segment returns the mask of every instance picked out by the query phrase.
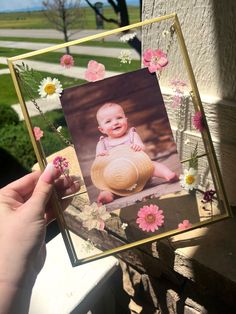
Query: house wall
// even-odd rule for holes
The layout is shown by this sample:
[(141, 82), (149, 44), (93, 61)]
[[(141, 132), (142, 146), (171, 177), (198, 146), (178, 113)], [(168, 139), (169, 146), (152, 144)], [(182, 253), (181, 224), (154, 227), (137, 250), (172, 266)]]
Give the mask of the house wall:
[[(224, 1), (210, 0), (187, 1), (179, 0), (143, 0), (143, 20), (175, 12), (177, 13), (183, 33), (205, 112), (226, 189), (227, 194), (231, 205), (236, 205), (236, 199), (235, 186), (236, 182), (236, 172), (231, 170), (236, 163), (236, 68), (236, 27), (235, 23), (236, 9), (236, 2), (233, 0)], [(187, 80), (186, 71), (176, 41), (175, 36), (168, 52), (169, 66), (163, 72), (161, 76), (161, 84), (162, 88), (170, 88), (170, 83), (171, 79), (179, 78)], [(169, 21), (154, 24), (143, 27), (142, 38), (143, 51), (148, 48), (156, 49), (160, 48), (165, 51), (170, 43), (168, 38), (162, 36), (163, 30), (169, 30), (171, 24)], [(188, 138), (193, 142), (198, 141), (199, 136), (189, 124), (182, 135), (182, 144), (185, 148), (185, 155), (191, 152), (192, 147), (184, 145), (184, 141)], [(176, 115), (169, 110), (174, 132), (176, 128)], [(166, 92), (165, 96), (167, 100), (171, 93)]]

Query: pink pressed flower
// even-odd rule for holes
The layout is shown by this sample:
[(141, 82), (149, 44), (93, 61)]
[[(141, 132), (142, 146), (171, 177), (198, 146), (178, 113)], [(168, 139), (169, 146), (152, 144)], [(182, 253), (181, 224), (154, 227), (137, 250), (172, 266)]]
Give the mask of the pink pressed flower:
[(149, 232), (149, 231), (153, 232), (163, 225), (164, 221), (164, 217), (163, 212), (162, 210), (159, 210), (159, 207), (155, 205), (151, 204), (152, 205), (147, 205), (141, 208), (140, 209), (138, 212), (136, 222), (143, 231), (145, 231)]
[(183, 220), (183, 222), (178, 224), (178, 229), (180, 230), (184, 230), (192, 227), (192, 224), (188, 221), (190, 220)]
[(183, 87), (187, 85), (186, 82), (180, 79), (174, 79), (172, 80), (171, 81), (171, 85), (177, 87), (175, 88)]
[(43, 137), (44, 133), (39, 127), (34, 127), (34, 129), (33, 130), (36, 141), (38, 141), (42, 138), (40, 137)]
[(90, 82), (92, 82), (103, 79), (105, 76), (105, 67), (104, 65), (93, 60), (90, 60), (88, 64), (88, 68), (87, 69), (85, 72), (85, 79)]
[(172, 106), (173, 108), (177, 108), (181, 103), (182, 99), (182, 95), (178, 94), (175, 94), (172, 99)]
[(166, 55), (162, 50), (158, 49), (156, 50), (148, 49), (144, 52), (143, 57), (143, 62), (144, 66), (147, 66), (150, 73), (153, 73), (157, 71), (158, 70), (162, 70), (168, 63), (168, 61)]
[(73, 66), (74, 64), (74, 60), (72, 56), (68, 54), (63, 55), (60, 59), (60, 62), (61, 66), (66, 67), (64, 68), (69, 68)]
[(196, 112), (192, 119), (192, 122), (195, 128), (201, 132), (202, 130), (203, 132), (204, 127), (203, 116), (201, 112), (199, 111), (197, 112)]
[(53, 164), (56, 169), (59, 169), (62, 174), (67, 174), (67, 173), (69, 169), (69, 162), (66, 160), (67, 159), (61, 156), (58, 156), (53, 159)]

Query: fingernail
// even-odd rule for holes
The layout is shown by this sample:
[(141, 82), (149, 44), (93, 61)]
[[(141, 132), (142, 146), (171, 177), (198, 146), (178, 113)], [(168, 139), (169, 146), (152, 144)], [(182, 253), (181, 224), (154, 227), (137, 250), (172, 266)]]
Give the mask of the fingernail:
[(47, 183), (53, 183), (55, 175), (55, 169), (52, 163), (48, 163), (41, 176), (41, 179)]

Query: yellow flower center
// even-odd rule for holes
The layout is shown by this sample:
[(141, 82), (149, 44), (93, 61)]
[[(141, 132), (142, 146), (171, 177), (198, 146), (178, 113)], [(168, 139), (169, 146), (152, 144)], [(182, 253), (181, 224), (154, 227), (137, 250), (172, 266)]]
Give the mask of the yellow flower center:
[(155, 222), (155, 216), (153, 214), (149, 214), (145, 217), (145, 221), (150, 224)]
[(160, 58), (156, 56), (154, 56), (151, 58), (151, 62), (155, 64), (155, 65), (159, 63), (158, 62)]
[(55, 84), (51, 83), (47, 83), (45, 87), (44, 86), (44, 91), (49, 95), (51, 95), (55, 93), (56, 89)]
[(195, 180), (195, 177), (192, 175), (187, 175), (185, 179), (186, 183), (189, 185), (193, 184)]

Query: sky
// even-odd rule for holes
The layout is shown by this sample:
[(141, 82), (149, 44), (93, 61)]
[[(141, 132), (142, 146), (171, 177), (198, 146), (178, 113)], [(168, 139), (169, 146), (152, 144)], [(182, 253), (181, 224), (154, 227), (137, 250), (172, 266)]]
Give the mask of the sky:
[[(0, 12), (13, 11), (18, 11), (28, 9), (26, 10), (31, 10), (40, 9), (42, 5), (42, 0), (9, 0), (0, 0)], [(130, 4), (139, 4), (139, 0), (127, 0), (127, 3)], [(107, 5), (107, 1), (105, 0), (97, 0), (102, 2)], [(91, 0), (91, 4), (92, 3), (98, 2), (95, 0)], [(85, 1), (83, 0), (81, 0), (81, 3)]]

